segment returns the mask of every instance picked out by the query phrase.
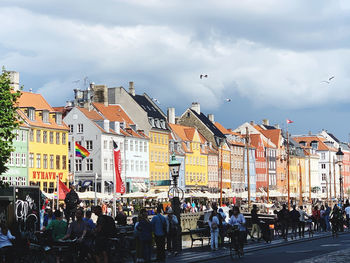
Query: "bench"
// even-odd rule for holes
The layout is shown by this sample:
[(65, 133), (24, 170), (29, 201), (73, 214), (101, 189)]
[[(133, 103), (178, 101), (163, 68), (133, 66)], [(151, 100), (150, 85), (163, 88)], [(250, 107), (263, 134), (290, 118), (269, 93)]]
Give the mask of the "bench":
[(199, 228), (195, 229), (188, 229), (190, 235), (191, 241), (191, 249), (193, 246), (194, 242), (199, 241), (202, 243), (202, 248), (204, 245), (204, 240), (207, 239), (208, 241), (208, 246), (210, 243), (210, 230), (207, 228)]

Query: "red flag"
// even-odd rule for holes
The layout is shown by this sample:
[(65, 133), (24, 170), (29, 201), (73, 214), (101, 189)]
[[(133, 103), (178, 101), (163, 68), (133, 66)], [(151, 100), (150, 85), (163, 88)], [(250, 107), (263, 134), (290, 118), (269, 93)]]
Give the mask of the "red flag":
[(68, 187), (60, 180), (59, 181), (59, 198), (60, 200), (64, 200), (66, 196), (66, 194), (70, 191)]
[(124, 184), (121, 177), (121, 158), (120, 149), (118, 145), (115, 141), (113, 141), (114, 151), (114, 157), (115, 175), (116, 176), (115, 183), (115, 189), (116, 193), (121, 193), (121, 194), (125, 193), (125, 189)]
[(293, 121), (288, 119), (286, 120), (287, 124), (293, 123)]

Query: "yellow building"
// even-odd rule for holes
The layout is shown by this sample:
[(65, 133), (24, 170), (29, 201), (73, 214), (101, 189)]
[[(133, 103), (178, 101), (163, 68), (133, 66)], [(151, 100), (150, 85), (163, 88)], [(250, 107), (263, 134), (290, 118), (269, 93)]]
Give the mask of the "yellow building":
[(306, 188), (305, 163), (305, 157), (301, 156), (290, 156), (290, 164), (289, 168), (290, 174), (290, 190), (291, 196), (297, 198), (295, 199), (299, 200), (300, 192), (300, 183), (301, 185), (302, 194), (306, 192)]
[(150, 160), (149, 164), (150, 174), (150, 180), (153, 181), (169, 180), (169, 165), (168, 167), (169, 159), (169, 145), (168, 147), (169, 139), (169, 132), (164, 132), (155, 130), (151, 130), (149, 133), (150, 140), (149, 143), (149, 148)]
[(181, 125), (173, 124), (168, 124), (174, 133), (182, 143), (182, 147), (185, 153), (185, 184), (187, 189), (192, 188), (194, 189), (204, 187), (208, 187), (208, 144), (204, 137), (198, 132), (196, 128)]
[(52, 193), (55, 191), (58, 175), (62, 182), (68, 184), (68, 127), (62, 121), (62, 113), (54, 110), (41, 95), (29, 92), (21, 92), (21, 96), (18, 102), (19, 112), (24, 122), (30, 126), (28, 141), (28, 179), (30, 185), (38, 185), (45, 192)]

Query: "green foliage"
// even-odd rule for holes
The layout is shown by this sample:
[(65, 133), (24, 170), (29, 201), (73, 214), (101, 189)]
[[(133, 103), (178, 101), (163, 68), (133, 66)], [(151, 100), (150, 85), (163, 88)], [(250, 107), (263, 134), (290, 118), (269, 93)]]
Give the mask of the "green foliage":
[[(19, 127), (17, 108), (16, 103), (21, 94), (20, 91), (14, 92), (10, 84), (10, 80), (9, 75), (3, 68), (0, 78), (0, 175), (5, 172), (6, 172), (7, 168), (5, 165), (10, 157), (11, 152), (14, 151), (13, 144), (13, 139), (17, 136), (13, 131)], [(0, 187), (4, 185), (2, 181), (0, 181)]]

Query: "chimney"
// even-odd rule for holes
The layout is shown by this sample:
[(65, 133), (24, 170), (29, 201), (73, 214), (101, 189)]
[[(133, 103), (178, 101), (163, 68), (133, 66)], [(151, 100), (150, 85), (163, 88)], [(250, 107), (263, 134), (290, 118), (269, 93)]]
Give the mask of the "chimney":
[(254, 121), (250, 121), (250, 125), (254, 125), (253, 126), (255, 125)]
[(7, 73), (9, 74), (10, 82), (10, 86), (15, 90), (13, 91), (18, 91), (19, 89), (19, 72), (13, 71), (8, 71)]
[(134, 82), (130, 81), (129, 84), (129, 94), (133, 96), (135, 96), (135, 93)]
[(216, 122), (214, 120), (214, 114), (208, 114), (208, 118), (212, 123)]
[(196, 102), (192, 102), (192, 104), (191, 109), (197, 113), (199, 116), (201, 112), (200, 109), (200, 103)]
[[(99, 103), (103, 103), (105, 105), (103, 106), (108, 106), (108, 89), (106, 85), (93, 85), (93, 102)], [(89, 92), (91, 92), (90, 90)], [(89, 99), (88, 101), (90, 101)]]
[(175, 108), (168, 108), (167, 113), (167, 120), (169, 124), (175, 124)]
[(269, 120), (267, 119), (263, 119), (263, 125), (269, 126)]
[(312, 134), (311, 130), (310, 132), (309, 130), (308, 135), (311, 136)]

